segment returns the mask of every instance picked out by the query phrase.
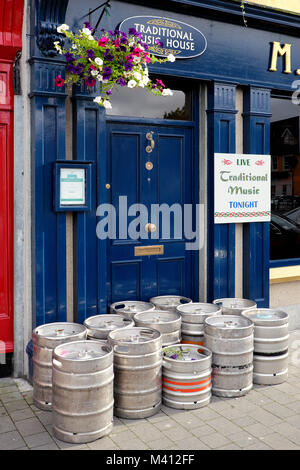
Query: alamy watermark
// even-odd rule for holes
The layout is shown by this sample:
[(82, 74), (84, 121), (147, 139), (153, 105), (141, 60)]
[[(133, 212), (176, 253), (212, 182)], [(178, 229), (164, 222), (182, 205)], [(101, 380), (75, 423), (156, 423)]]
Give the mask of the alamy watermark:
[(148, 208), (145, 204), (139, 203), (135, 203), (128, 206), (128, 200), (127, 196), (119, 196), (118, 207), (108, 203), (99, 205), (95, 214), (102, 219), (97, 223), (96, 232), (98, 238), (103, 240), (108, 238), (112, 240), (138, 240), (149, 239), (156, 240), (160, 239), (167, 240), (185, 240), (185, 246), (186, 250), (198, 250), (202, 248), (204, 243), (204, 230), (200, 230), (200, 221), (204, 220), (204, 204), (183, 204), (175, 203), (171, 205), (165, 203), (161, 204), (151, 204)]

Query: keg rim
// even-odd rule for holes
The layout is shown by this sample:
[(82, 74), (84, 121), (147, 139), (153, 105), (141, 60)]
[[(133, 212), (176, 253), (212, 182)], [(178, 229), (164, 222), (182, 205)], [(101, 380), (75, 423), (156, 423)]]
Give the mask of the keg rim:
[(144, 323), (153, 323), (154, 321), (153, 319), (143, 320), (145, 319), (136, 318), (140, 315), (146, 315), (144, 314), (151, 315), (161, 314), (165, 315), (168, 314), (174, 316), (175, 316), (175, 318), (165, 321), (161, 320), (160, 318), (158, 322), (154, 323), (158, 325), (165, 324), (170, 324), (179, 320), (181, 320), (181, 315), (177, 312), (165, 310), (157, 310), (159, 309), (147, 312), (139, 312), (135, 314), (134, 315), (133, 319), (135, 320), (133, 321), (138, 321)]
[[(123, 322), (128, 322), (129, 325), (124, 325), (124, 327), (128, 326), (133, 326), (134, 324), (132, 320), (123, 316), (124, 315), (113, 314), (115, 313), (110, 313), (108, 314), (100, 314), (89, 317), (84, 320), (84, 326), (88, 329), (92, 329), (99, 330), (97, 329), (105, 330), (109, 330), (109, 328), (105, 328), (105, 326), (100, 326), (89, 324), (89, 321), (92, 320), (97, 319), (101, 319), (98, 317), (116, 317)], [(119, 328), (123, 328), (123, 326), (118, 326), (118, 330)], [(117, 329), (117, 328), (113, 328), (113, 329)]]
[[(163, 356), (163, 360), (168, 360), (175, 361), (181, 363), (187, 363), (187, 361), (179, 359), (174, 359), (170, 357), (164, 355), (165, 350), (166, 350), (173, 347), (183, 347), (188, 348), (197, 349), (197, 353), (199, 349), (204, 350), (204, 353), (208, 353), (209, 354), (204, 354), (206, 358), (202, 358), (196, 359), (193, 362), (198, 363), (196, 362), (202, 361), (206, 359), (212, 358), (212, 351), (209, 349), (203, 346), (194, 344), (190, 344), (174, 343), (176, 344), (169, 345), (162, 348)], [(192, 363), (192, 361), (189, 361), (189, 363)]]
[[(124, 301), (120, 301), (110, 304), (110, 309), (116, 309), (116, 306), (121, 305), (121, 306), (124, 305), (124, 308), (120, 307), (119, 310), (123, 312), (126, 307), (126, 304), (145, 304), (149, 305), (149, 310), (150, 311), (154, 309), (154, 305), (150, 302), (148, 301), (130, 300), (126, 300)], [(145, 311), (149, 311), (148, 310), (143, 310), (143, 312)], [(140, 312), (135, 312), (138, 313)], [(127, 314), (127, 311), (126, 312)]]
[[(180, 299), (184, 299), (188, 301), (181, 304), (188, 304), (192, 302), (192, 299), (184, 296), (179, 295), (175, 295), (169, 294), (171, 295), (167, 295), (155, 296), (150, 298), (149, 302), (156, 306), (156, 303), (157, 299), (175, 298)], [(170, 305), (170, 308), (177, 307), (176, 305)], [(160, 304), (163, 305), (165, 304)]]
[[(246, 318), (248, 318), (255, 324), (263, 323), (265, 322), (269, 323), (284, 320), (289, 320), (289, 314), (280, 309), (262, 308), (256, 308), (254, 309), (246, 309), (241, 312), (241, 315)], [(253, 317), (259, 313), (257, 312), (276, 312), (283, 316), (281, 316), (270, 318), (265, 317), (259, 318), (251, 318), (249, 317)]]
[[(53, 352), (53, 357), (55, 356), (59, 359), (65, 361), (73, 362), (82, 360), (87, 361), (93, 361), (98, 360), (107, 356), (113, 354), (113, 346), (108, 343), (104, 345), (99, 342), (100, 341), (94, 340), (89, 340), (84, 340), (74, 341), (70, 342), (61, 344), (55, 347), (54, 351)], [(82, 344), (83, 343), (90, 345), (94, 344), (98, 347), (100, 347), (104, 351), (103, 347), (104, 348), (108, 348), (110, 350), (105, 352), (107, 353), (101, 356), (97, 357), (86, 358), (78, 359), (70, 358), (63, 356), (59, 355), (59, 352), (56, 351), (60, 348), (68, 347), (71, 345), (78, 344), (78, 343)]]
[(230, 297), (228, 298), (224, 298), (214, 299), (212, 303), (216, 305), (221, 305), (221, 309), (224, 306), (225, 308), (229, 308), (235, 310), (240, 310), (244, 308), (242, 307), (233, 306), (227, 305), (229, 306), (225, 305), (224, 304), (224, 300), (227, 304), (227, 300), (229, 303), (230, 301), (241, 302), (246, 301), (251, 303), (254, 305), (250, 306), (244, 307), (245, 311), (246, 309), (248, 310), (253, 309), (257, 307), (257, 303), (254, 301), (250, 299), (240, 298), (234, 298)]
[(219, 320), (221, 320), (224, 322), (227, 320), (238, 321), (243, 320), (241, 321), (246, 321), (249, 323), (246, 325), (238, 325), (232, 328), (232, 329), (245, 330), (254, 325), (253, 321), (249, 318), (235, 315), (217, 315), (208, 317), (204, 320), (204, 324), (210, 327), (211, 327), (224, 330), (230, 330), (224, 325), (217, 325), (212, 322)]
[[(32, 334), (37, 336), (38, 337), (47, 339), (52, 340), (58, 338), (68, 338), (78, 334), (82, 333), (87, 330), (86, 329), (85, 325), (79, 323), (71, 322), (54, 322), (50, 323), (46, 323), (38, 326), (33, 330)], [(39, 334), (37, 330), (41, 328), (51, 327), (60, 326), (67, 326), (65, 325), (71, 326), (80, 327), (79, 330), (81, 331), (74, 332), (67, 335), (62, 336), (56, 335), (58, 336), (48, 336), (47, 334), (43, 335), (44, 334)]]
[[(130, 332), (130, 331), (134, 332), (147, 330), (155, 333), (155, 337), (152, 338), (147, 341), (144, 342), (147, 344), (151, 344), (151, 342), (158, 341), (156, 340), (163, 336), (162, 335), (159, 331), (153, 328), (147, 327), (132, 327), (128, 328), (122, 328), (111, 331), (108, 335), (108, 339), (112, 341), (120, 342), (122, 344), (136, 345), (140, 344), (141, 345), (144, 343), (135, 343), (131, 341), (127, 341), (123, 339), (120, 341), (120, 339), (113, 337), (118, 333), (123, 333), (125, 334)], [(114, 346), (118, 345), (119, 344), (114, 344)]]
[[(217, 313), (222, 311), (221, 307), (220, 307), (215, 304), (211, 303), (199, 302), (191, 302), (189, 303), (188, 303), (177, 306), (177, 310), (182, 316), (187, 315), (199, 315), (203, 316), (208, 315), (216, 315)], [(216, 312), (208, 311), (203, 310), (202, 312), (192, 311), (193, 312), (185, 311), (183, 310), (186, 308), (192, 308), (201, 305), (213, 307), (217, 309)]]

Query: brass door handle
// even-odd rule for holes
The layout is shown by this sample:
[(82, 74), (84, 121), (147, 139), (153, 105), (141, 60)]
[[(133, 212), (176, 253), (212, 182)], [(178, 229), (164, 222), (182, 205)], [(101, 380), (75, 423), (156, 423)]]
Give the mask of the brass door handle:
[(151, 131), (146, 134), (146, 139), (150, 141), (150, 146), (149, 144), (146, 148), (146, 152), (148, 153), (151, 153), (153, 150), (155, 146), (155, 143), (153, 137), (153, 131)]
[(148, 232), (152, 233), (155, 232), (157, 228), (155, 224), (147, 223), (145, 226), (145, 231)]

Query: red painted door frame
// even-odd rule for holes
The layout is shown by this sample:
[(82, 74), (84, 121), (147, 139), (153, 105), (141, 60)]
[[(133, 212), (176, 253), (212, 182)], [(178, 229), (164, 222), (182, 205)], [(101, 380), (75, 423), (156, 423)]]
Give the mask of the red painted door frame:
[(13, 170), (14, 152), (14, 101), (13, 78), (13, 65), (16, 54), (22, 47), (22, 29), (24, 0), (0, 0), (0, 9), (1, 13), (0, 20), (0, 352), (13, 353), (13, 333), (14, 329), (13, 318), (13, 256), (14, 252), (13, 201), (13, 188), (14, 174)]

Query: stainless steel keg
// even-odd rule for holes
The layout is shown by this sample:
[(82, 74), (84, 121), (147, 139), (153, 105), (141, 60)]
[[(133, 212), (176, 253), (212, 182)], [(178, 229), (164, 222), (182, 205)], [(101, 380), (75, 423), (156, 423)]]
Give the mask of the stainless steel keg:
[(163, 357), (162, 388), (163, 403), (167, 406), (178, 409), (194, 409), (202, 407), (208, 404), (211, 398), (211, 371), (212, 353), (207, 348), (194, 345), (173, 345), (163, 349)]
[(81, 324), (59, 322), (42, 325), (34, 329), (32, 334), (33, 346), (33, 403), (39, 408), (45, 410), (51, 410), (52, 398), (52, 356), (54, 348), (60, 344), (78, 340), (82, 340), (86, 339), (87, 332), (85, 327)]
[(148, 328), (135, 327), (116, 330), (109, 333), (108, 338), (108, 342), (113, 346), (114, 354), (114, 368), (115, 380), (114, 385), (115, 415), (122, 418), (135, 419), (148, 417), (158, 412), (161, 406), (161, 393), (162, 347), (162, 336), (159, 331)]
[(179, 313), (170, 311), (162, 310), (155, 310), (150, 312), (141, 312), (134, 315), (134, 321), (137, 327), (146, 327), (158, 330), (162, 335), (162, 346), (166, 346), (172, 344), (177, 343), (181, 341), (181, 317)]
[(241, 316), (220, 315), (222, 316), (215, 316), (205, 319), (204, 338), (205, 336), (205, 346), (212, 351), (212, 390), (213, 394), (224, 397), (236, 397), (244, 395), (252, 388), (253, 370), (253, 321)]
[(120, 302), (116, 302), (110, 305), (110, 313), (124, 316), (126, 318), (133, 319), (134, 314), (135, 314), (139, 312), (151, 311), (155, 309), (154, 305), (149, 302), (137, 301), (124, 301)]
[(120, 328), (133, 327), (134, 323), (132, 320), (128, 319), (121, 315), (109, 314), (102, 314), (94, 316), (88, 318), (84, 321), (84, 325), (87, 329), (87, 338), (93, 340), (97, 339), (106, 340), (109, 332)]
[(192, 303), (194, 302), (178, 306), (176, 310), (180, 313), (182, 320), (181, 330), (182, 336), (182, 344), (191, 344), (204, 345), (204, 320), (209, 317), (215, 315), (221, 315), (221, 308), (216, 305), (208, 303)]
[(254, 383), (269, 385), (282, 383), (288, 379), (288, 355), (289, 335), (288, 324), (289, 318), (287, 313), (282, 311), (273, 309), (262, 308), (253, 310), (244, 310), (241, 315), (253, 321), (254, 325), (254, 370), (253, 379)]
[(54, 433), (57, 438), (66, 442), (77, 443), (84, 443), (93, 441), (108, 434), (112, 430), (113, 422), (113, 351), (111, 346), (102, 344), (98, 341), (86, 341), (66, 343), (55, 348), (53, 355), (53, 427)]
[(177, 307), (182, 304), (186, 304), (192, 302), (192, 300), (186, 297), (184, 297), (176, 295), (166, 295), (162, 296), (157, 296), (150, 299), (150, 302), (154, 305), (156, 309), (161, 310), (176, 311)]
[(246, 299), (236, 298), (225, 298), (221, 299), (215, 299), (212, 304), (219, 305), (222, 309), (222, 314), (225, 315), (240, 315), (243, 310), (248, 309), (253, 309), (257, 307), (257, 305), (254, 301)]

